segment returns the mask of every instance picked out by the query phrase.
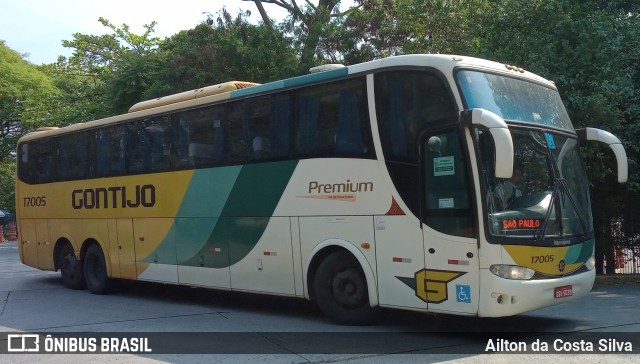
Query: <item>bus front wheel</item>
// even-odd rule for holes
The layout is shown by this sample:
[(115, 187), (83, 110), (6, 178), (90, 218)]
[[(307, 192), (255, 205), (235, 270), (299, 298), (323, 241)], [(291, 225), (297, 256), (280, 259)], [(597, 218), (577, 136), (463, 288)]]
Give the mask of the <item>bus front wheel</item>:
[(368, 298), (368, 288), (365, 275), (356, 258), (347, 251), (336, 251), (325, 258), (319, 265), (314, 278), (314, 294), (318, 305), (324, 314), (339, 324), (356, 325), (366, 325), (372, 323), (377, 317), (380, 311), (380, 307), (371, 307)]
[(104, 254), (103, 254), (102, 250), (98, 244), (92, 244), (87, 250), (84, 256), (83, 263), (84, 261), (84, 274), (86, 286), (91, 293), (96, 294), (105, 294), (109, 287), (109, 280), (107, 273)]
[(65, 243), (60, 252), (58, 266), (60, 269), (64, 286), (68, 288), (77, 290), (84, 288), (84, 282), (82, 262), (77, 259), (75, 255), (74, 250), (71, 244)]

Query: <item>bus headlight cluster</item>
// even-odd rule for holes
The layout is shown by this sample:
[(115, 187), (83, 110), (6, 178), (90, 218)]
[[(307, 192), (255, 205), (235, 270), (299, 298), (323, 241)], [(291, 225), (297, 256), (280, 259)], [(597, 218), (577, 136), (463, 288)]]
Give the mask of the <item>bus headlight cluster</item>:
[(517, 280), (527, 280), (531, 279), (534, 275), (535, 271), (529, 268), (520, 266), (504, 265), (493, 265), (490, 267), (490, 271), (497, 276), (508, 279)]
[(585, 267), (589, 270), (591, 270), (595, 267), (596, 261), (595, 256), (591, 256), (585, 263)]

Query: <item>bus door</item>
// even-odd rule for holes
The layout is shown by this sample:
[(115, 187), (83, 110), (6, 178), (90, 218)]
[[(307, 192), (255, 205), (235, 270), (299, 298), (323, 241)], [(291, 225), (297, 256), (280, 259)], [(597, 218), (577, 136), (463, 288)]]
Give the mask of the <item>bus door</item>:
[(470, 175), (470, 158), (465, 147), (465, 141), (460, 128), (457, 126), (423, 133), (421, 139), (421, 150), (422, 210), (421, 208), (425, 262), (425, 269), (416, 273), (416, 295), (425, 301), (430, 311), (476, 314), (478, 309), (479, 287), (479, 265), (476, 221), (474, 217), (473, 190)]

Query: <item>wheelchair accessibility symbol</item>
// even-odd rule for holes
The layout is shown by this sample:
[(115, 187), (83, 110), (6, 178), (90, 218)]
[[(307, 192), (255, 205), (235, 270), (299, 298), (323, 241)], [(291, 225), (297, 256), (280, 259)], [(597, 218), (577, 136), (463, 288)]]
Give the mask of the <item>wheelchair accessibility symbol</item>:
[(459, 302), (467, 303), (471, 303), (470, 285), (456, 285), (456, 301)]

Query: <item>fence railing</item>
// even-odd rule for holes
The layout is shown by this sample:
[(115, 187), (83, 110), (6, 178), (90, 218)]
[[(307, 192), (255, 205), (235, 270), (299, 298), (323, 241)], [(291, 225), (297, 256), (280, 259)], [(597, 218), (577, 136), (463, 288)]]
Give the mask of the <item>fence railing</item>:
[(640, 274), (640, 247), (634, 247), (630, 248), (614, 248), (614, 257), (615, 265), (614, 272), (617, 274)]

